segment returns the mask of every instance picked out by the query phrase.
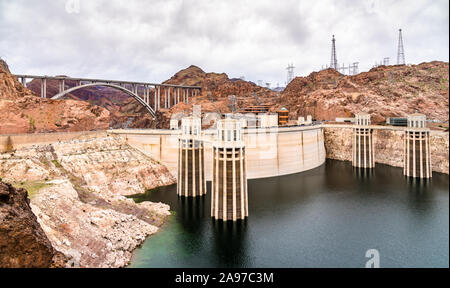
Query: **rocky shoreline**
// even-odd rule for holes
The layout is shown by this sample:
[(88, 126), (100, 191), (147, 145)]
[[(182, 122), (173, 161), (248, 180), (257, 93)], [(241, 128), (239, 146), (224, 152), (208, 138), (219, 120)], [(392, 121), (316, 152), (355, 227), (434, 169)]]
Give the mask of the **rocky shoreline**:
[(55, 250), (67, 257), (65, 267), (106, 268), (124, 267), (129, 263), (133, 251), (149, 236), (157, 232), (159, 228), (170, 214), (168, 205), (148, 202), (138, 204), (124, 196), (142, 193), (149, 189), (173, 184), (177, 181), (169, 172), (166, 167), (128, 145), (122, 138), (116, 136), (102, 138), (82, 139), (24, 148), (13, 152), (0, 154), (0, 176), (3, 180), (16, 186), (27, 188), (30, 200), (30, 206), (39, 223)]

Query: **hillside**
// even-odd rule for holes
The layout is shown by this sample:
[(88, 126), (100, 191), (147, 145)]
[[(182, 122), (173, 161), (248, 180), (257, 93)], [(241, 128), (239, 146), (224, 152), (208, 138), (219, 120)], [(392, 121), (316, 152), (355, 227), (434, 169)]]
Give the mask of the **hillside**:
[[(177, 73), (164, 83), (172, 84), (195, 85), (203, 87), (202, 95), (196, 98), (189, 104), (202, 105), (202, 111), (211, 112), (227, 113), (231, 112), (231, 103), (228, 96), (237, 95), (236, 110), (240, 111), (247, 106), (259, 104), (272, 104), (271, 112), (276, 112), (282, 107), (287, 107), (290, 111), (290, 119), (296, 119), (300, 116), (312, 115), (316, 120), (334, 121), (336, 117), (353, 117), (356, 113), (363, 111), (371, 113), (373, 123), (385, 123), (386, 117), (405, 116), (418, 110), (429, 118), (441, 121), (448, 121), (449, 96), (448, 92), (449, 84), (448, 79), (449, 67), (448, 63), (434, 61), (410, 66), (381, 66), (354, 76), (345, 76), (334, 70), (330, 69), (312, 73), (306, 77), (297, 77), (288, 85), (284, 91), (278, 93), (242, 80), (230, 80), (226, 74), (206, 73), (196, 66), (192, 66)], [(193, 106), (182, 103), (167, 110), (161, 110), (159, 127), (168, 128), (168, 119), (174, 114), (191, 110)]]
[(373, 123), (380, 123), (385, 122), (386, 117), (405, 116), (418, 110), (429, 118), (447, 122), (449, 118), (449, 80), (448, 76), (450, 64), (436, 61), (412, 66), (381, 66), (354, 76), (345, 76), (331, 69), (312, 73), (306, 77), (297, 77), (286, 87), (279, 100), (277, 105), (289, 107), (293, 120), (298, 116), (310, 114), (317, 120), (333, 120), (337, 117), (351, 117), (360, 111), (371, 113)]
[[(208, 73), (196, 66), (191, 66), (178, 72), (163, 84), (202, 86), (202, 93), (187, 104), (181, 103), (168, 109), (163, 109), (157, 113), (157, 121), (153, 120), (145, 109), (137, 101), (123, 93), (111, 88), (93, 87), (79, 90), (67, 96), (65, 100), (54, 101), (33, 96), (40, 94), (40, 85), (37, 79), (28, 84), (30, 90), (25, 88), (12, 77), (4, 61), (1, 68), (0, 85), (2, 93), (0, 99), (0, 120), (4, 121), (0, 133), (19, 133), (53, 131), (72, 131), (126, 127), (133, 128), (168, 128), (170, 116), (179, 113), (189, 113), (192, 109), (192, 105), (201, 105), (203, 112), (232, 113), (231, 94), (236, 96), (235, 111), (240, 112), (247, 106), (261, 104), (270, 104), (272, 113), (284, 106), (290, 109), (290, 119), (296, 119), (300, 116), (312, 115), (317, 120), (333, 120), (337, 117), (353, 117), (355, 113), (362, 111), (371, 113), (373, 123), (384, 123), (386, 117), (403, 116), (418, 111), (427, 115), (430, 120), (449, 121), (449, 92), (449, 63), (435, 61), (412, 66), (381, 66), (354, 76), (345, 76), (331, 69), (311, 73), (308, 77), (297, 77), (281, 92), (276, 92), (239, 79), (230, 79), (226, 73)], [(58, 81), (47, 81), (49, 97), (58, 93)], [(74, 84), (67, 80), (66, 85), (71, 88)]]

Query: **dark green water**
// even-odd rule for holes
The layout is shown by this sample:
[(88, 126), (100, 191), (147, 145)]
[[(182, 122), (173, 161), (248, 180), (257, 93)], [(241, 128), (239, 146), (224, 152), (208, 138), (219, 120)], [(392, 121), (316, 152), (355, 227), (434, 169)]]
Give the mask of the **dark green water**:
[(368, 249), (379, 250), (381, 267), (449, 267), (449, 179), (447, 175), (434, 173), (432, 181), (416, 182), (404, 177), (401, 169), (378, 164), (370, 175), (358, 175), (349, 162), (327, 160), (326, 165), (310, 171), (294, 175), (249, 181), (249, 218), (245, 222), (227, 223), (215, 221), (210, 218), (210, 195), (197, 200), (178, 198), (176, 194), (176, 186), (164, 187), (133, 198), (138, 202), (146, 200), (167, 203), (175, 213), (159, 233), (151, 237), (135, 252), (130, 267), (298, 267), (364, 267), (367, 260), (365, 254)]

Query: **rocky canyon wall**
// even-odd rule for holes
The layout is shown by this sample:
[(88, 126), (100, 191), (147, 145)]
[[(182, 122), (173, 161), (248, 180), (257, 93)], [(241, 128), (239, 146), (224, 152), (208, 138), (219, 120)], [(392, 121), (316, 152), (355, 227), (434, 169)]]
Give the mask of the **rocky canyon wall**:
[[(375, 157), (376, 163), (385, 164), (396, 167), (403, 167), (404, 139), (404, 132), (401, 130), (379, 129), (374, 129), (373, 139), (375, 146)], [(346, 161), (352, 161), (352, 141), (353, 129), (349, 126), (343, 126), (341, 127), (324, 125), (325, 143), (327, 158)], [(449, 132), (431, 131), (430, 136), (430, 141), (432, 164), (433, 171), (443, 173), (449, 174)]]
[(15, 189), (12, 185), (5, 183), (0, 180), (0, 267), (5, 268), (40, 268), (59, 267), (64, 264), (65, 260), (63, 255), (55, 250), (39, 224), (36, 217), (33, 213), (27, 195), (27, 191), (23, 189)]

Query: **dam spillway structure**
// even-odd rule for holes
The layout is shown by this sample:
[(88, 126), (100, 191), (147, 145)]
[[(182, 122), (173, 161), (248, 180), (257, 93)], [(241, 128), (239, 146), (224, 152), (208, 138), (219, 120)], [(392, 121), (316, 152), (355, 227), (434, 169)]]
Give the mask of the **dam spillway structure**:
[(375, 157), (373, 139), (373, 130), (370, 126), (371, 122), (369, 114), (365, 113), (359, 113), (355, 115), (355, 123), (353, 135), (353, 149), (352, 166), (359, 168), (375, 168)]
[(426, 126), (426, 116), (422, 114), (417, 113), (409, 115), (407, 119), (407, 127), (405, 131), (404, 156), (404, 175), (410, 177), (427, 179), (432, 177), (431, 153), (430, 150), (430, 131)]
[(204, 144), (201, 135), (201, 118), (190, 116), (182, 119), (181, 129), (181, 133), (179, 137), (178, 161), (177, 188), (177, 195), (184, 197), (199, 197), (206, 194), (205, 166), (204, 163)]
[(217, 137), (212, 146), (213, 151), (213, 171), (212, 184), (211, 207), (211, 216), (217, 220), (230, 221), (244, 220), (248, 215), (248, 199), (246, 157), (245, 144), (240, 120), (232, 119), (220, 120), (217, 124)]

